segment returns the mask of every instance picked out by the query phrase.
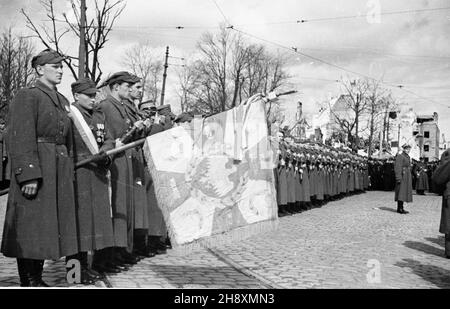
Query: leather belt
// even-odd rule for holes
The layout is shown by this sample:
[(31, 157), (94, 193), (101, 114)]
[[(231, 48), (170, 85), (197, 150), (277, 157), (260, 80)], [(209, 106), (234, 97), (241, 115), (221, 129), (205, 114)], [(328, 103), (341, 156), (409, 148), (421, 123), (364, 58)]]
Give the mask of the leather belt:
[(58, 145), (64, 145), (65, 143), (65, 139), (59, 139), (55, 137), (38, 137), (37, 140), (38, 143), (50, 143)]

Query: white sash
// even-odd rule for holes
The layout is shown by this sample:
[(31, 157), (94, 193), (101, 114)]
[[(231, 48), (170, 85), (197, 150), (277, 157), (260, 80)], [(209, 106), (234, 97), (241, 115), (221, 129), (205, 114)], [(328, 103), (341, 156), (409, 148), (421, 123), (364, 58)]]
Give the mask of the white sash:
[(75, 126), (81, 137), (84, 143), (91, 153), (92, 155), (99, 154), (99, 149), (96, 140), (91, 130), (78, 108), (70, 104), (70, 114)]

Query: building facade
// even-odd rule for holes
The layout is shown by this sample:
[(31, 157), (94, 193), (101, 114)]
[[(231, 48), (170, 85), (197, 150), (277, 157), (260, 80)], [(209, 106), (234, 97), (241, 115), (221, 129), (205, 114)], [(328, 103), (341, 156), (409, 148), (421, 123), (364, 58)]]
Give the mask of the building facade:
[(439, 160), (440, 157), (441, 135), (438, 123), (439, 118), (437, 113), (430, 115), (417, 115), (417, 125), (413, 134), (418, 137), (421, 156), (428, 162)]

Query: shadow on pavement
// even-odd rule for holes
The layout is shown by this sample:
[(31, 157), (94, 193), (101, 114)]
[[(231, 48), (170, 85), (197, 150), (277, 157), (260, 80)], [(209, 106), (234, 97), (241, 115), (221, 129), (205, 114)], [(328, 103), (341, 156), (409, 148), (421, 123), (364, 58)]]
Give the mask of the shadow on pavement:
[(425, 240), (426, 240), (433, 243), (438, 245), (444, 248), (445, 246), (445, 237), (443, 236), (439, 236), (435, 238), (429, 237), (425, 238)]
[(444, 258), (445, 254), (445, 251), (443, 250), (427, 244), (415, 241), (405, 241), (403, 245), (409, 248), (413, 249), (432, 255), (436, 255), (436, 256)]
[(416, 275), (442, 289), (450, 289), (450, 281), (449, 270), (436, 266), (423, 264), (419, 262), (412, 259), (403, 259), (402, 261), (394, 264), (396, 266), (403, 268), (410, 268)]
[(385, 211), (387, 211), (397, 213), (397, 209), (386, 207), (378, 207), (378, 209)]

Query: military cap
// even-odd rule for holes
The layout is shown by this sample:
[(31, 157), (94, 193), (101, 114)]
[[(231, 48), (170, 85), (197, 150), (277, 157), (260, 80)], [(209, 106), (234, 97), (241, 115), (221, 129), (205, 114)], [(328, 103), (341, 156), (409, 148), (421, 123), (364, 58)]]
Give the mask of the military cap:
[(173, 119), (175, 119), (176, 115), (172, 113), (170, 104), (164, 104), (166, 105), (159, 106), (157, 107), (157, 111), (159, 115), (165, 116), (169, 116)]
[(48, 64), (55, 64), (60, 62), (66, 58), (55, 51), (51, 49), (46, 49), (42, 51), (37, 55), (32, 58), (31, 64), (32, 68), (37, 68), (35, 67), (43, 65)]
[(98, 90), (97, 91), (96, 85), (91, 79), (87, 78), (81, 78), (71, 84), (72, 93), (80, 93), (88, 95), (92, 94), (96, 94)]
[(170, 104), (164, 104), (166, 105), (162, 105), (157, 107), (157, 111), (160, 112), (171, 111), (171, 108)]
[(153, 100), (146, 100), (148, 101), (144, 101), (138, 104), (138, 108), (141, 109), (147, 108), (156, 110), (156, 106)]
[(174, 121), (175, 123), (179, 123), (179, 122), (183, 123), (184, 122), (188, 122), (192, 121), (194, 117), (189, 113), (188, 112), (184, 112), (176, 117)]
[(410, 145), (406, 143), (407, 144), (402, 145), (403, 150), (404, 149), (407, 149), (410, 148), (408, 149), (412, 148), (411, 145)]
[(132, 77), (132, 82), (130, 83), (134, 84), (137, 83), (141, 81), (141, 78), (135, 75), (131, 75)]
[(103, 83), (103, 86), (108, 85), (112, 85), (118, 83), (125, 83), (135, 84), (135, 83), (140, 80), (134, 75), (130, 74), (130, 73), (125, 71), (121, 71), (113, 74)]

